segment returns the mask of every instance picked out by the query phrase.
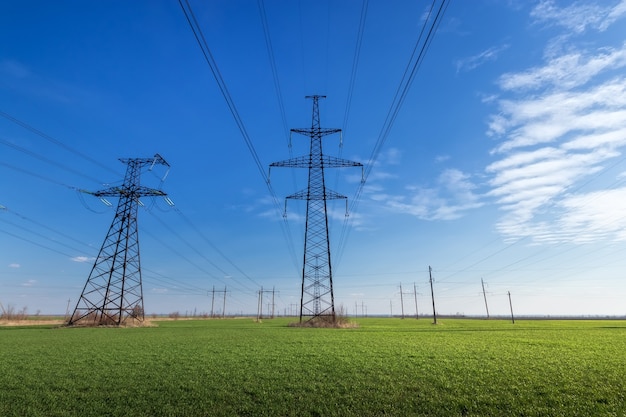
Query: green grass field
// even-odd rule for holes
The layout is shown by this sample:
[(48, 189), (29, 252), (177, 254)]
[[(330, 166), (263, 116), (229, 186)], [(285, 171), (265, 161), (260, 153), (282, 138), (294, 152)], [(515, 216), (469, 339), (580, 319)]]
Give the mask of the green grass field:
[(131, 328), (102, 328), (0, 327), (0, 416), (411, 416), (626, 416), (626, 321), (521, 321), (514, 323), (497, 320), (443, 320), (436, 327), (427, 319), (360, 319), (358, 329), (305, 329), (288, 327), (285, 318), (256, 323), (249, 319), (158, 322), (157, 327)]

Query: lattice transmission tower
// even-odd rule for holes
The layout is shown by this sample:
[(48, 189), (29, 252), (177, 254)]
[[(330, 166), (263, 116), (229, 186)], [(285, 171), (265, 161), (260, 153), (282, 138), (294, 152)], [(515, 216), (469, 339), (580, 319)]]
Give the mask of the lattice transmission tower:
[(166, 193), (161, 190), (140, 186), (140, 175), (144, 167), (151, 169), (156, 165), (163, 165), (169, 168), (169, 164), (157, 153), (153, 158), (120, 158), (121, 162), (127, 165), (124, 181), (122, 185), (88, 193), (100, 198), (109, 197), (119, 197), (116, 213), (72, 315), (68, 321), (68, 325), (80, 324), (119, 325), (123, 323), (129, 318), (140, 321), (144, 321), (144, 310), (137, 221), (138, 207), (141, 203), (139, 197), (161, 196), (167, 199)]
[(327, 206), (327, 201), (334, 199), (343, 199), (347, 201), (347, 197), (327, 188), (325, 182), (324, 170), (328, 168), (349, 167), (362, 167), (361, 163), (322, 154), (322, 137), (341, 132), (341, 129), (331, 128), (324, 128), (320, 127), (319, 100), (326, 96), (314, 95), (305, 97), (313, 101), (312, 123), (311, 128), (291, 129), (291, 133), (296, 133), (310, 138), (310, 151), (308, 155), (272, 163), (269, 167), (308, 168), (308, 188), (285, 197), (287, 199), (307, 200), (306, 218), (300, 311), (300, 323), (305, 316), (311, 320), (324, 316), (330, 316), (331, 320), (335, 322), (335, 314)]

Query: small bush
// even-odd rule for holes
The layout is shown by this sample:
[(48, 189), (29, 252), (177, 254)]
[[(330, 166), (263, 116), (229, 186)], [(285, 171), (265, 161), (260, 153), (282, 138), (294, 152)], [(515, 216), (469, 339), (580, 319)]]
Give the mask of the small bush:
[(28, 319), (27, 307), (24, 307), (20, 310), (16, 310), (13, 305), (8, 305), (5, 310), (4, 308), (0, 315), (0, 319), (7, 321), (22, 321)]
[(291, 327), (323, 328), (354, 328), (358, 327), (358, 323), (350, 321), (348, 317), (347, 312), (342, 304), (335, 312), (334, 316), (330, 314), (317, 316), (303, 322), (293, 323), (288, 324)]

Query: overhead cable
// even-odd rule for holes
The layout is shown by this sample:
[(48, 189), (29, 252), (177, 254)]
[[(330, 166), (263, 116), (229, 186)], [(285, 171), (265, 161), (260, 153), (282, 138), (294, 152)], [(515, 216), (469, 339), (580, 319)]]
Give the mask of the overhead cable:
[(58, 162), (32, 151), (1, 138), (0, 139), (0, 144), (14, 149), (30, 156), (44, 162), (62, 169), (73, 174), (77, 175), (99, 184), (102, 184), (103, 182), (95, 178), (88, 175), (82, 173), (76, 170)]
[[(198, 44), (205, 59), (214, 77), (232, 115), (251, 154), (259, 172), (263, 179), (271, 195), (277, 213), (281, 213), (281, 206), (269, 180), (269, 176), (266, 174), (264, 166), (261, 162), (233, 100), (228, 90), (225, 82), (221, 74), (193, 11), (188, 0), (178, 0), (181, 8)], [(282, 226), (283, 233), (287, 241), (289, 250), (296, 269), (299, 267), (296, 258), (292, 240), (288, 229), (288, 225), (285, 221)]]
[[(442, 0), (435, 13), (437, 0), (433, 0), (430, 7), (421, 30), (393, 99), (389, 110), (371, 154), (364, 170), (363, 178), (351, 203), (350, 208), (351, 213), (355, 212), (359, 204), (364, 187), (383, 146), (386, 141), (403, 104), (414, 79), (424, 59), (438, 27), (444, 15), (450, 0)], [(352, 221), (348, 218), (344, 223), (344, 227), (339, 244), (339, 259), (341, 259), (349, 231), (348, 225)]]
[(54, 144), (96, 165), (114, 174), (119, 175), (116, 171), (104, 165), (98, 161), (71, 147), (65, 144), (59, 140), (39, 130), (25, 122), (22, 121), (0, 110), (0, 116), (12, 122)]

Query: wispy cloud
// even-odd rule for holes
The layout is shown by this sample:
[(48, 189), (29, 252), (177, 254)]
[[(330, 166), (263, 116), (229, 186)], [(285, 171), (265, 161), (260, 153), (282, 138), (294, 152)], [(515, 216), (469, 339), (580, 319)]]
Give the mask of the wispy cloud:
[(582, 194), (567, 196), (560, 203), (565, 212), (558, 225), (562, 230), (570, 231), (571, 239), (577, 242), (584, 242), (596, 240), (600, 237), (612, 240), (626, 240), (626, 218), (623, 214), (626, 210), (626, 187), (604, 190)]
[(21, 265), (17, 263), (12, 263), (7, 266), (10, 268), (14, 268), (16, 269), (21, 267)]
[(71, 258), (72, 261), (80, 263), (90, 262), (95, 260), (95, 257), (80, 256), (76, 256), (76, 257)]
[[(488, 134), (502, 141), (491, 152), (498, 159), (486, 168), (491, 188), (487, 195), (493, 197), (505, 213), (497, 224), (499, 231), (509, 238), (529, 237), (536, 242), (587, 241), (603, 238), (626, 238), (622, 222), (617, 215), (622, 204), (613, 204), (617, 198), (625, 198), (624, 189), (597, 189), (586, 192), (579, 191), (604, 170), (610, 160), (621, 155), (626, 144), (626, 78), (622, 75), (626, 64), (626, 42), (619, 47), (578, 48), (572, 41), (561, 55), (551, 55), (542, 66), (500, 76), (498, 84), (506, 98), (498, 99), (498, 112), (490, 120)], [(542, 1), (530, 14), (536, 20), (579, 33), (591, 28), (602, 31), (622, 16), (626, 16), (626, 1), (611, 7), (604, 7), (588, 2), (574, 4), (564, 8), (557, 7), (553, 1)]]
[(575, 33), (581, 33), (589, 29), (604, 31), (617, 20), (626, 14), (626, 0), (615, 2), (613, 6), (602, 5), (587, 1), (579, 1), (565, 7), (559, 7), (554, 0), (544, 0), (539, 2), (531, 12), (531, 16), (537, 23), (541, 23), (549, 25), (559, 26)]
[(508, 44), (503, 44), (503, 45), (491, 47), (475, 55), (466, 58), (460, 59), (456, 61), (456, 67), (457, 73), (463, 71), (471, 71), (488, 62), (496, 60), (499, 54), (509, 48), (511, 46)]
[(500, 87), (504, 90), (535, 89), (547, 86), (554, 88), (573, 88), (584, 84), (601, 72), (610, 69), (622, 68), (626, 63), (626, 42), (619, 48), (605, 48), (595, 55), (588, 55), (583, 52), (576, 52), (556, 57), (545, 65), (522, 72), (503, 75), (499, 81)]
[(0, 73), (7, 77), (19, 79), (29, 78), (32, 74), (29, 68), (19, 62), (15, 60), (9, 59), (5, 59), (0, 62)]
[(476, 186), (470, 181), (470, 176), (456, 169), (447, 169), (440, 174), (435, 187), (424, 187), (414, 186), (408, 188), (409, 196), (398, 196), (388, 198), (386, 202), (387, 207), (396, 212), (409, 214), (424, 220), (453, 220), (462, 217), (466, 211), (477, 208), (483, 205), (475, 191)]
[(22, 283), (22, 286), (26, 287), (30, 287), (34, 286), (37, 282), (37, 280), (30, 279), (32, 280), (27, 280), (26, 282)]

